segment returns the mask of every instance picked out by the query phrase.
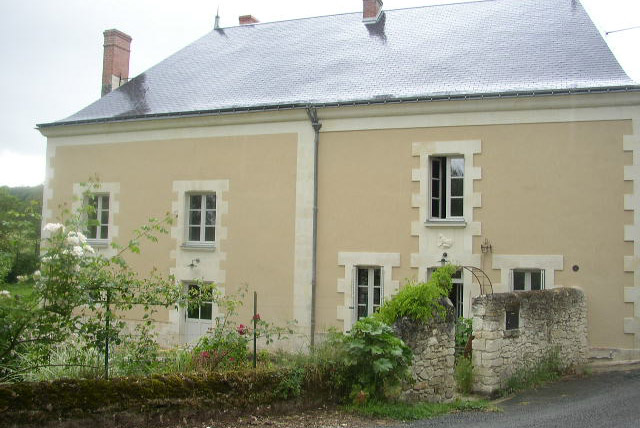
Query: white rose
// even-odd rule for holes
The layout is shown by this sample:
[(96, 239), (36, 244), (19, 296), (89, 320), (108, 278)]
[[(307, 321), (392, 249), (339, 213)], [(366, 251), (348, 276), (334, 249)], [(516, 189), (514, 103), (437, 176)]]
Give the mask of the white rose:
[(82, 247), (77, 245), (73, 247), (73, 248), (71, 251), (72, 254), (77, 257), (80, 257), (84, 255), (84, 251)]
[(59, 223), (48, 223), (44, 226), (43, 231), (54, 233), (60, 230), (64, 231), (64, 225)]
[(80, 244), (80, 240), (78, 237), (74, 236), (68, 236), (65, 241), (66, 244), (72, 246), (76, 246)]
[(5, 297), (10, 297), (10, 292), (7, 290), (3, 290), (1, 291), (0, 292), (0, 296)]

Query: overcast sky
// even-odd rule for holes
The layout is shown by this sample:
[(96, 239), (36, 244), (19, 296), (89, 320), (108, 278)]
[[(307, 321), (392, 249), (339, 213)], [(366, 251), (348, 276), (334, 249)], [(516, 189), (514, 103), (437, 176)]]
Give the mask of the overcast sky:
[[(0, 0), (0, 57), (3, 63), (0, 72), (0, 186), (36, 185), (43, 182), (45, 169), (44, 156), (46, 140), (34, 127), (36, 123), (45, 123), (65, 118), (99, 98), (101, 85), (103, 30), (116, 28), (132, 36), (130, 77), (134, 77), (188, 44), (212, 30), (216, 9), (220, 7), (221, 27), (237, 26), (238, 15), (253, 14), (262, 22), (361, 11), (363, 0), (183, 0), (179, 2), (154, 0)], [(602, 33), (640, 25), (640, 0), (581, 0)], [(604, 36), (629, 76), (640, 82), (640, 28), (612, 33)], [(465, 0), (384, 0), (384, 10), (435, 4), (459, 2)]]

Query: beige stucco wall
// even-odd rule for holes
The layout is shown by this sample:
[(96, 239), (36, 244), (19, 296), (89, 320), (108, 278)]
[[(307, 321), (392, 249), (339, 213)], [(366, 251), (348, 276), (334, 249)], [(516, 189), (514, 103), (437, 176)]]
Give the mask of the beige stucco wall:
[[(623, 135), (631, 133), (631, 121), (605, 121), (544, 124), (528, 124), (321, 133), (319, 156), (318, 325), (340, 327), (342, 322), (336, 319), (336, 307), (343, 304), (342, 295), (336, 288), (337, 281), (344, 276), (344, 267), (337, 265), (338, 253), (342, 251), (400, 253), (401, 266), (393, 269), (393, 278), (404, 284), (406, 278), (416, 278), (418, 270), (410, 266), (410, 255), (418, 251), (418, 238), (411, 236), (411, 222), (420, 221), (417, 209), (411, 208), (411, 194), (418, 192), (417, 184), (411, 182), (411, 168), (418, 168), (417, 159), (410, 154), (413, 142), (464, 140), (482, 140), (481, 154), (474, 156), (474, 163), (482, 169), (482, 177), (473, 189), (482, 195), (482, 206), (474, 209), (474, 220), (481, 223), (482, 234), (474, 239), (474, 254), (480, 254), (480, 243), (486, 236), (492, 244), (494, 254), (525, 255), (564, 255), (564, 269), (556, 273), (555, 284), (583, 286), (589, 302), (590, 343), (594, 346), (633, 348), (633, 336), (623, 334), (623, 318), (632, 315), (633, 307), (623, 300), (624, 287), (633, 285), (633, 274), (623, 270), (623, 256), (633, 254), (632, 244), (623, 240), (624, 225), (633, 223), (632, 213), (623, 210), (623, 195), (631, 192), (631, 183), (623, 181), (623, 166), (632, 164), (631, 155), (622, 150)], [(483, 257), (482, 266), (500, 290), (500, 271), (492, 269), (491, 254)], [(570, 269), (575, 263), (581, 268), (577, 273)]]
[[(411, 197), (421, 191), (411, 172), (421, 166), (412, 151), (415, 143), (473, 140), (481, 143), (479, 154), (473, 155), (474, 167), (481, 169), (481, 176), (474, 181), (473, 191), (482, 196), (473, 210), (473, 221), (480, 225), (480, 235), (473, 237), (473, 253), (480, 257), (480, 242), (488, 237), (494, 252), (482, 257), (480, 264), (500, 290), (501, 272), (492, 268), (496, 255), (551, 255), (563, 257), (563, 268), (555, 273), (554, 284), (582, 286), (587, 296), (590, 346), (634, 348), (633, 335), (624, 334), (623, 318), (633, 316), (633, 304), (624, 303), (624, 288), (633, 286), (633, 273), (624, 271), (623, 256), (633, 256), (633, 243), (624, 241), (624, 224), (633, 224), (633, 212), (624, 210), (623, 195), (633, 193), (632, 183), (624, 180), (624, 165), (632, 165), (632, 153), (623, 151), (622, 136), (633, 133), (630, 120), (430, 127), (428, 120), (412, 128), (321, 132), (319, 162), (317, 331), (322, 332), (331, 326), (341, 328), (338, 310), (344, 303), (344, 292), (339, 292), (340, 280), (345, 278), (345, 266), (339, 263), (340, 253), (379, 253), (399, 257), (399, 263), (390, 270), (392, 279), (401, 283), (418, 276), (418, 266), (412, 266), (412, 256), (419, 251), (419, 239), (411, 225), (423, 222)], [(54, 172), (49, 191), (55, 196), (47, 204), (55, 213), (57, 204), (71, 199), (73, 185), (97, 173), (102, 181), (119, 183), (120, 212), (113, 218), (119, 229), (119, 239), (124, 239), (149, 216), (159, 216), (172, 208), (174, 182), (193, 180), (229, 180), (229, 190), (223, 193), (229, 209), (224, 220), (228, 234), (223, 244), (227, 259), (221, 262), (229, 292), (244, 282), (259, 292), (260, 312), (280, 321), (295, 319), (294, 272), (310, 261), (300, 257), (296, 266), (296, 245), (307, 252), (311, 242), (296, 235), (296, 212), (309, 216), (310, 208), (299, 201), (308, 196), (300, 182), (301, 160), (311, 147), (301, 148), (299, 135), (294, 133), (263, 135), (256, 129), (251, 136), (174, 139), (127, 142), (126, 132), (118, 136), (119, 144), (67, 145), (56, 147), (50, 166)], [(167, 236), (157, 244), (144, 246), (142, 256), (131, 258), (133, 265), (143, 272), (155, 265), (165, 272), (176, 267), (169, 254), (176, 249), (176, 241)], [(161, 311), (157, 319), (170, 320), (170, 311)], [(336, 121), (323, 128), (329, 131), (337, 126)], [(578, 273), (570, 270), (574, 264), (580, 267)], [(374, 124), (384, 128), (384, 118)], [(299, 296), (309, 298), (304, 290)]]
[[(114, 216), (114, 223), (118, 226), (120, 243), (131, 236), (133, 229), (145, 223), (149, 217), (161, 217), (172, 208), (171, 204), (176, 198), (172, 185), (173, 181), (225, 179), (229, 181), (229, 190), (222, 196), (229, 206), (224, 221), (228, 236), (223, 244), (226, 257), (220, 266), (226, 273), (225, 292), (231, 293), (244, 283), (259, 293), (259, 310), (279, 322), (293, 319), (291, 286), (293, 280), (296, 160), (297, 134), (281, 134), (277, 135), (138, 142), (115, 144), (58, 146), (52, 164), (56, 178), (51, 182), (54, 199), (48, 203), (56, 216), (57, 204), (71, 200), (73, 185), (96, 175), (104, 182), (120, 182), (120, 213)], [(166, 234), (157, 244), (143, 244), (141, 255), (128, 257), (132, 266), (141, 272), (147, 272), (154, 266), (167, 275), (177, 261), (169, 259), (171, 251), (176, 249), (176, 241)], [(241, 315), (246, 323), (250, 318), (251, 304), (249, 298)], [(169, 310), (161, 309), (155, 317), (161, 321), (169, 321)], [(199, 257), (196, 250), (192, 258)]]

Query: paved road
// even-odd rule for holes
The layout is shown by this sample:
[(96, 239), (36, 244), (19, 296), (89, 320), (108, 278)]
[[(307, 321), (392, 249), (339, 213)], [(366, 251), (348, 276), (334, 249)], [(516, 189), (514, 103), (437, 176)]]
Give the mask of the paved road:
[(499, 404), (503, 412), (487, 413), (467, 413), (455, 414), (429, 420), (414, 422), (405, 426), (416, 428), (438, 427), (447, 428), (509, 428), (522, 427), (603, 428), (607, 427), (618, 428), (640, 428), (640, 370), (597, 374), (584, 378), (564, 380), (535, 390), (520, 394)]

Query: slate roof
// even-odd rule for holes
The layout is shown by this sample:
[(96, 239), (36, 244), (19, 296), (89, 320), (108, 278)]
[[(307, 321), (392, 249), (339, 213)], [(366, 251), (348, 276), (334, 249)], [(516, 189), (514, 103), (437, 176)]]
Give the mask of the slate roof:
[(381, 22), (368, 26), (362, 23), (361, 12), (235, 27), (214, 30), (109, 94), (64, 120), (39, 126), (44, 127), (64, 124), (190, 114), (205, 114), (256, 109), (291, 108), (355, 103), (524, 95), (555, 92), (566, 93), (606, 90), (639, 90), (639, 86), (625, 74), (579, 1), (565, 0), (483, 0), (474, 2), (393, 10), (386, 11)]

